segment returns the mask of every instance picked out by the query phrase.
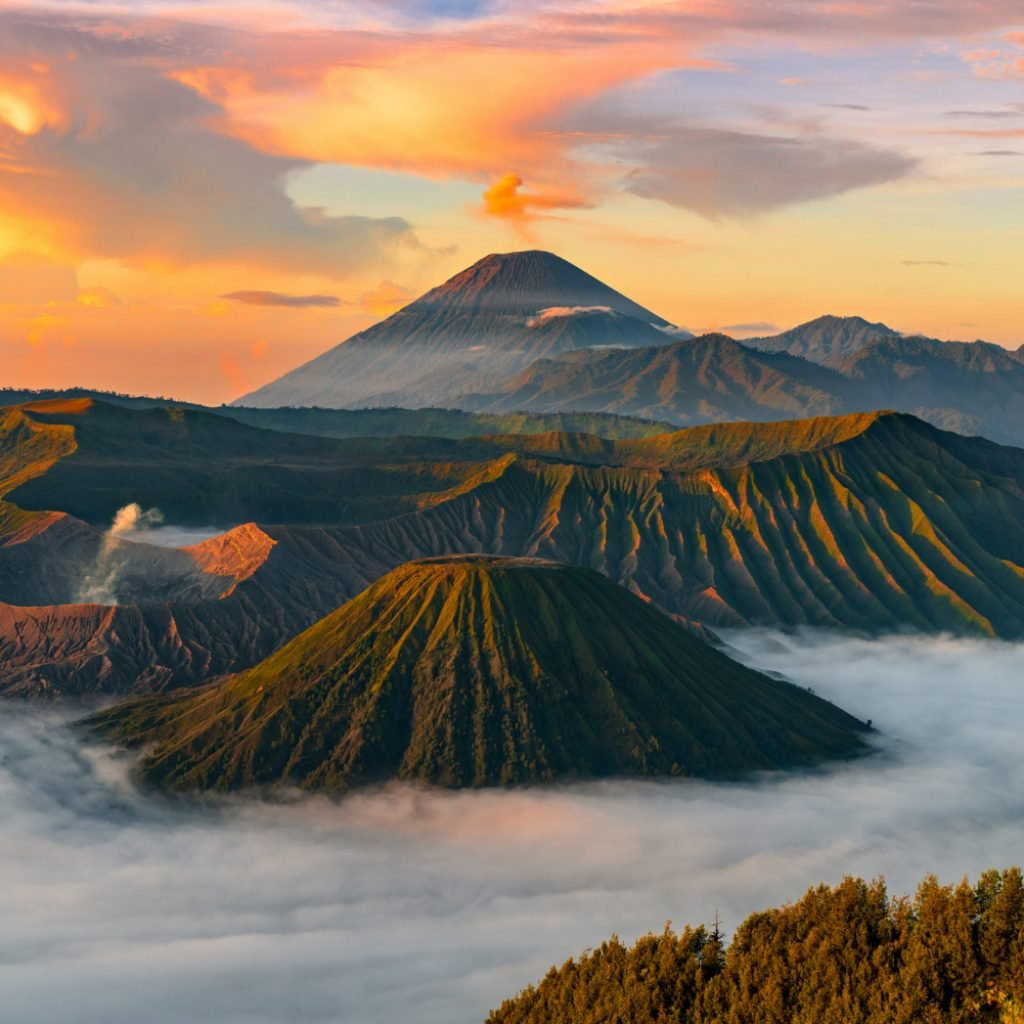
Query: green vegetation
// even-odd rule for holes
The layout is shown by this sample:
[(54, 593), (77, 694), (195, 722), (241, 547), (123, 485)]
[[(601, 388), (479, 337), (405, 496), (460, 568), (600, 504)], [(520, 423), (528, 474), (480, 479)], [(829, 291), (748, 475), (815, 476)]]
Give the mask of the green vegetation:
[(923, 880), (913, 899), (889, 897), (883, 882), (847, 878), (839, 886), (813, 888), (796, 904), (753, 914), (740, 925), (727, 948), (717, 928), (699, 927), (648, 935), (628, 949), (616, 937), (576, 960), (570, 960), (488, 1016), (488, 1024), (868, 1024), (1020, 1024), (1024, 1019), (1024, 886), (1019, 868), (986, 872), (976, 885), (941, 886), (933, 876)]
[(145, 781), (171, 790), (294, 786), (330, 791), (396, 778), (452, 787), (530, 784), (574, 777), (688, 775), (720, 777), (862, 753), (861, 723), (809, 692), (742, 667), (612, 582), (592, 571), (544, 562), (477, 557), (414, 562), (398, 568), (254, 668), (196, 693), (141, 697), (89, 719), (91, 730), (130, 745), (153, 745), (140, 766)]
[(466, 438), (324, 438), (265, 431), (195, 410), (131, 409), (86, 401), (38, 404), (5, 411), (0, 421), (0, 601), (41, 606), (73, 600), (100, 544), (99, 533), (129, 501), (160, 508), (170, 524), (203, 526), (258, 523), (273, 552), (218, 600), (195, 602), (210, 589), (175, 571), (173, 581), (142, 571), (122, 585), (125, 606), (86, 620), (48, 612), (16, 614), (0, 622), (0, 687), (54, 694), (91, 689), (120, 692), (189, 685), (248, 667), (409, 559), (473, 552), (544, 558), (594, 569), (673, 615), (714, 628), (762, 625), (847, 627), (870, 632), (909, 628), (1020, 639), (1024, 629), (1024, 451), (939, 431), (914, 418), (890, 413), (762, 424), (719, 424), (617, 443), (590, 435), (557, 433)]
[[(491, 449), (471, 459), (451, 457), (460, 443), (442, 438), (372, 439), (333, 439), (251, 428), (229, 418), (175, 406), (134, 409), (83, 399), (34, 403), (9, 412), (15, 423), (31, 422), (32, 428), (6, 432), (0, 420), (0, 448), (40, 468), (14, 478), (9, 498), (21, 508), (64, 511), (93, 524), (106, 527), (117, 509), (130, 502), (159, 507), (169, 521), (179, 524), (235, 524), (246, 521), (327, 524), (386, 519), (420, 507), (482, 475), (480, 463), (502, 454)], [(44, 464), (35, 453), (37, 436), (60, 429), (72, 444)]]

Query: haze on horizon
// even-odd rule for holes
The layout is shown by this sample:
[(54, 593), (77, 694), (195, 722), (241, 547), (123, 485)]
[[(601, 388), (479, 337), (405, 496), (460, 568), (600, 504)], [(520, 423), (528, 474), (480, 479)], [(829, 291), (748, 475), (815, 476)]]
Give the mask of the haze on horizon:
[(1024, 17), (1019, 0), (833, 5), (797, 0), (777, 4), (588, 0), (435, 0), (184, 4), (169, 0), (0, 3), (0, 351), (7, 385), (26, 387), (88, 386), (220, 403), (276, 378), (488, 253), (538, 247), (557, 252), (660, 315), (696, 331), (768, 334), (825, 313), (859, 315), (941, 338), (984, 339), (1015, 347), (1023, 341)]

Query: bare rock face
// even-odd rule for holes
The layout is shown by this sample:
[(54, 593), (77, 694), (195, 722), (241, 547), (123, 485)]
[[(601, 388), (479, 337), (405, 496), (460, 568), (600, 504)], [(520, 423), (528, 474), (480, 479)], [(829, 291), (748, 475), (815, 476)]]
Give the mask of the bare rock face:
[(229, 579), (231, 584), (219, 596), (228, 597), (238, 584), (251, 577), (263, 566), (276, 542), (253, 523), (248, 523), (211, 539), (183, 549), (188, 554), (203, 573)]

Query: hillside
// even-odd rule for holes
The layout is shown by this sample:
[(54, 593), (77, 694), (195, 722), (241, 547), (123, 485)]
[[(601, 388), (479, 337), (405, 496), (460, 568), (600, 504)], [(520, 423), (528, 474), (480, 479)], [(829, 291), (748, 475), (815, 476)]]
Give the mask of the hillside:
[(396, 778), (452, 787), (536, 784), (567, 778), (670, 775), (729, 776), (861, 752), (861, 723), (810, 693), (741, 667), (617, 585), (590, 570), (537, 561), (471, 557), (411, 563), (400, 567), (248, 672), (193, 694), (141, 698), (100, 713), (88, 722), (92, 731), (128, 744), (152, 746), (140, 768), (145, 781), (171, 789), (231, 789), (287, 785), (334, 792)]
[[(1024, 638), (1024, 451), (938, 430), (912, 417), (886, 413), (780, 422), (706, 425), (655, 437), (614, 442), (584, 434), (322, 441), (301, 456), (274, 445), (312, 442), (216, 420), (211, 427), (149, 420), (155, 413), (118, 409), (81, 428), (97, 408), (75, 412), (20, 412), (22, 419), (68, 429), (68, 452), (7, 496), (8, 506), (33, 523), (0, 543), (0, 686), (5, 692), (46, 695), (172, 688), (247, 668), (400, 564), (416, 558), (465, 553), (545, 558), (595, 569), (670, 614), (711, 627), (816, 625), (877, 632), (910, 629)], [(121, 542), (110, 556), (105, 532), (118, 508), (134, 500), (163, 509), (171, 525), (234, 527), (216, 555)], [(97, 575), (97, 553), (114, 558), (106, 603), (83, 603), (83, 583)], [(48, 498), (30, 514), (10, 503), (29, 491)], [(15, 435), (35, 444), (33, 430), (18, 428), (5, 443), (13, 452)], [(230, 509), (233, 519), (210, 521), (211, 508)], [(165, 444), (188, 426), (189, 437)]]
[(649, 934), (628, 949), (616, 937), (550, 971), (545, 978), (490, 1014), (486, 1024), (594, 1024), (628, 1020), (632, 1024), (721, 1024), (727, 1022), (890, 1024), (894, 1021), (975, 1024), (1017, 1024), (1024, 1012), (1024, 887), (1019, 869), (985, 872), (976, 885), (941, 886), (933, 876), (923, 879), (913, 898), (890, 896), (883, 881), (846, 878), (837, 886), (812, 888), (795, 904), (754, 913), (739, 925), (727, 947), (716, 925)]
[[(158, 507), (168, 520), (179, 525), (232, 525), (243, 522), (332, 524), (390, 517), (421, 506), (424, 501), (472, 481), (481, 470), (475, 461), (451, 459), (458, 443), (447, 439), (333, 439), (252, 428), (226, 417), (192, 409), (155, 407), (138, 410), (84, 399), (29, 404), (10, 414), (31, 426), (31, 438), (56, 436), (60, 430), (70, 440), (39, 470), (12, 476), (7, 499), (24, 510), (61, 510), (96, 526), (107, 526), (118, 509), (134, 501), (144, 507)], [(0, 441), (34, 466), (38, 460), (23, 431), (4, 431), (0, 421)]]
[[(614, 414), (682, 425), (857, 413), (885, 407), (911, 413), (945, 429), (981, 434), (1001, 443), (1024, 445), (1024, 363), (1019, 354), (985, 342), (959, 343), (909, 336), (857, 316), (823, 316), (774, 336), (737, 341), (717, 334), (696, 339), (552, 253), (529, 251), (488, 256), (382, 321), (235, 403), (247, 407), (238, 417), (254, 425), (312, 432), (305, 417), (279, 410), (272, 421), (261, 421), (257, 409), (273, 407), (455, 407), (477, 414)], [(310, 413), (322, 433), (339, 436), (325, 416)], [(536, 427), (602, 433), (580, 423)], [(481, 432), (509, 432), (496, 423), (493, 431), (481, 422)], [(612, 429), (603, 436), (627, 436)]]
[(655, 328), (668, 326), (666, 321), (554, 254), (536, 251), (489, 255), (382, 321), (240, 400), (235, 404), (262, 407), (279, 406), (444, 405), (450, 397), (461, 392), (478, 390), (481, 374), (487, 381), (522, 368), (537, 358), (577, 348), (613, 345), (650, 345), (672, 340)]

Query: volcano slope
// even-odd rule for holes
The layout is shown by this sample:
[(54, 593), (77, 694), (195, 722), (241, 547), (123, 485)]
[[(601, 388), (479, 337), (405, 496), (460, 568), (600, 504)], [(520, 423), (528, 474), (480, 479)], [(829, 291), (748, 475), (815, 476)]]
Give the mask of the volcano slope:
[[(48, 695), (163, 689), (194, 684), (251, 666), (395, 567), (412, 559), (463, 552), (540, 558), (593, 568), (670, 614), (716, 627), (813, 625), (875, 631), (914, 629), (1021, 638), (1024, 632), (1024, 451), (944, 432), (908, 416), (886, 413), (761, 424), (725, 424), (693, 428), (652, 438), (617, 441), (566, 433), (468, 438), (298, 439), (228, 423), (230, 444), (219, 439), (224, 425), (194, 424), (190, 442), (143, 444), (131, 410), (118, 410), (117, 431), (100, 429), (113, 420), (96, 404), (79, 412), (21, 410), (22, 421), (63, 428), (65, 453), (37, 460), (35, 477), (26, 481), (18, 445), (36, 437), (28, 428), (12, 430), (6, 449), (9, 478), (22, 482), (5, 493), (11, 520), (30, 517), (0, 544), (0, 681), (5, 692)], [(176, 595), (169, 584), (147, 595), (142, 571), (114, 608), (73, 598), (73, 584), (88, 568), (61, 530), (97, 540), (119, 506), (143, 497), (146, 503), (173, 509), (176, 524), (207, 525), (224, 486), (237, 529), (182, 553), (204, 577)], [(266, 482), (288, 476), (269, 506)], [(287, 457), (287, 445), (319, 445)]]
[(329, 407), (451, 405), (455, 395), (480, 389), (480, 383), (519, 370), (535, 359), (580, 347), (658, 345), (672, 339), (658, 328), (669, 327), (666, 321), (552, 252), (532, 251), (488, 255), (389, 317), (240, 400), (238, 404), (256, 407), (319, 405)]
[(667, 775), (728, 776), (861, 752), (863, 724), (809, 692), (745, 668), (691, 635), (649, 605), (594, 571), (538, 561), (473, 556), (403, 564), (253, 669), (195, 693), (152, 696), (128, 702), (89, 719), (95, 733), (133, 745), (156, 745), (143, 759), (141, 773), (148, 782), (173, 790), (290, 786), (340, 792), (354, 785), (401, 779), (454, 787), (530, 784), (570, 778)]

